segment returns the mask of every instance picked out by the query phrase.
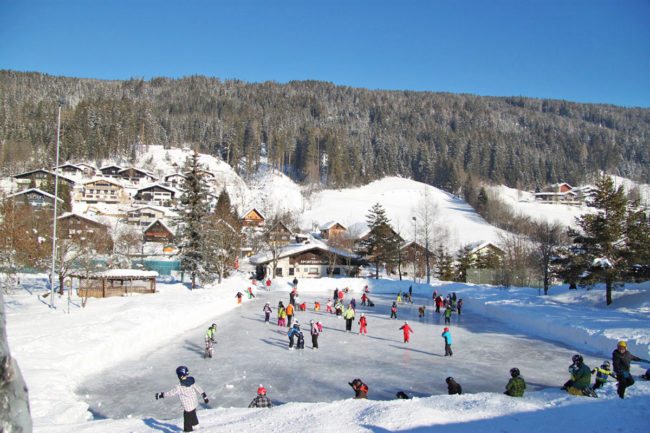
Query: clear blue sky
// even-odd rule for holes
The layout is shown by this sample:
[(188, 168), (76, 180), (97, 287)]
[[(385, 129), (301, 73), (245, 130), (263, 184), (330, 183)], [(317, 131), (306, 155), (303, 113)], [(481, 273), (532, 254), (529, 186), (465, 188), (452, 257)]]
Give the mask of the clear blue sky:
[(68, 76), (106, 79), (149, 78), (158, 76), (177, 77), (195, 74), (257, 82), (271, 80), (281, 82), (310, 79), (363, 88), (424, 90), (503, 96), (515, 95), (650, 107), (650, 0), (429, 0), (337, 0), (327, 1), (305, 0), (248, 1), (188, 0), (0, 0), (0, 68)]

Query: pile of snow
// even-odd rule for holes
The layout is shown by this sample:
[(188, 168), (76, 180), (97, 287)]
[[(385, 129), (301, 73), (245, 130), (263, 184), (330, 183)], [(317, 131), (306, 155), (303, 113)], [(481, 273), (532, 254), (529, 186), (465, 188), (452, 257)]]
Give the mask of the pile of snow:
[[(24, 291), (6, 297), (9, 345), (24, 373), (29, 388), (35, 431), (54, 433), (68, 431), (96, 433), (178, 431), (179, 420), (135, 419), (88, 421), (87, 405), (75, 393), (75, 389), (91, 376), (123, 361), (138, 360), (170, 339), (207, 323), (236, 306), (233, 294), (249, 286), (249, 281), (238, 275), (215, 287), (192, 291), (179, 284), (158, 284), (159, 293), (104, 299), (91, 299), (86, 308), (79, 307), (74, 297), (70, 315), (65, 313), (65, 298), (56, 300), (57, 309), (51, 311), (41, 299)], [(480, 431), (565, 431), (567, 421), (579, 419), (570, 429), (581, 432), (604, 431), (644, 431), (647, 427), (646, 411), (650, 398), (650, 382), (639, 382), (627, 392), (630, 398), (620, 401), (611, 387), (598, 400), (575, 398), (554, 389), (529, 393), (522, 399), (507, 398), (499, 394), (482, 393), (459, 396), (435, 396), (404, 401), (362, 401), (344, 400), (328, 403), (289, 403), (270, 410), (226, 409), (202, 410), (199, 415), (204, 431), (354, 432), (413, 431), (436, 431), (436, 426), (447, 431), (469, 432)], [(546, 297), (538, 296), (535, 289), (502, 289), (485, 286), (437, 282), (432, 286), (404, 281), (325, 278), (298, 282), (302, 291), (330, 293), (336, 286), (360, 294), (367, 283), (372, 293), (394, 293), (412, 286), (414, 293), (428, 296), (437, 287), (447, 293), (454, 291), (466, 300), (465, 310), (506, 322), (524, 334), (555, 340), (575, 349), (608, 358), (618, 339), (627, 339), (632, 353), (648, 359), (650, 352), (650, 284), (632, 286), (615, 293), (615, 305), (605, 308), (602, 290), (582, 291), (554, 290), (561, 293)], [(291, 286), (287, 280), (275, 279), (270, 290), (285, 291)], [(35, 290), (44, 282), (22, 276), (22, 284)], [(632, 373), (639, 374), (642, 370), (636, 365)]]

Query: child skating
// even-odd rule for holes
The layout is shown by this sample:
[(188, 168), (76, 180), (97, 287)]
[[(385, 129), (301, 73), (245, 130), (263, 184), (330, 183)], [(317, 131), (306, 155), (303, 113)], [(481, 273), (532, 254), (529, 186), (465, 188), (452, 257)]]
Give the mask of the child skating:
[(180, 366), (175, 370), (180, 383), (170, 390), (166, 392), (156, 393), (155, 396), (156, 400), (178, 395), (184, 410), (183, 416), (184, 422), (184, 432), (192, 432), (194, 426), (198, 426), (199, 422), (196, 414), (196, 410), (198, 406), (197, 394), (201, 396), (206, 404), (209, 402), (207, 396), (201, 387), (195, 383), (195, 379), (189, 375), (189, 369), (184, 366)]
[(413, 329), (410, 326), (407, 321), (405, 321), (403, 327), (402, 325), (399, 329), (403, 331), (403, 335), (404, 343), (409, 343), (410, 339), (410, 334), (413, 333)]
[(364, 313), (361, 313), (361, 315), (360, 319), (358, 323), (360, 325), (359, 334), (362, 335), (367, 335), (367, 320)]

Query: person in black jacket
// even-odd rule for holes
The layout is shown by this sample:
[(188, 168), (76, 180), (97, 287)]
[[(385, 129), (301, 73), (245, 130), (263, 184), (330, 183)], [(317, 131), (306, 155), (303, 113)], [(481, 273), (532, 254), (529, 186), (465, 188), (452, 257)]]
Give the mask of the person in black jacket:
[(448, 394), (451, 395), (457, 394), (460, 395), (462, 394), (462, 389), (461, 385), (457, 383), (453, 377), (447, 377), (445, 381), (446, 381), (448, 389)]
[(626, 341), (619, 341), (617, 345), (617, 349), (613, 351), (612, 356), (614, 373), (618, 382), (617, 391), (620, 398), (624, 398), (626, 388), (633, 385), (635, 383), (630, 371), (630, 367), (631, 361), (636, 361), (649, 362), (630, 353), (627, 349), (627, 345)]

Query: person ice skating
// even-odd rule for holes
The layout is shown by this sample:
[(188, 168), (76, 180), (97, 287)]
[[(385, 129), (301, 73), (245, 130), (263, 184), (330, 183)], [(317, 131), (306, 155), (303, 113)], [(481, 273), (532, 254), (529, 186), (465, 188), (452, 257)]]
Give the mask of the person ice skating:
[(455, 302), (457, 299), (456, 293), (454, 291), (451, 296), (451, 300)]
[(447, 385), (448, 389), (448, 394), (450, 395), (454, 395), (456, 394), (461, 395), (462, 393), (462, 388), (460, 384), (456, 382), (454, 378), (452, 377), (447, 377), (445, 381)]
[(630, 367), (631, 361), (639, 361), (648, 363), (649, 361), (640, 358), (630, 353), (627, 349), (627, 342), (622, 340), (618, 342), (617, 347), (612, 353), (613, 369), (616, 375), (616, 378), (618, 382), (617, 388), (617, 392), (620, 398), (624, 398), (626, 388), (634, 384), (634, 380), (630, 372)]
[(312, 340), (312, 349), (317, 349), (319, 348), (318, 343), (318, 339), (320, 332), (320, 330), (317, 324), (314, 320), (310, 320), (310, 332)]
[(294, 346), (294, 340), (298, 335), (302, 333), (300, 329), (299, 322), (296, 320), (293, 325), (289, 330), (287, 333), (289, 340), (289, 350), (293, 350)]
[(457, 303), (457, 312), (459, 317), (461, 315), (461, 311), (463, 304), (463, 300), (464, 299), (460, 298)]
[(448, 305), (444, 313), (444, 323), (448, 325), (449, 323), (450, 325), (450, 317), (451, 319), (452, 311), (451, 306)]
[(271, 312), (272, 314), (272, 309), (269, 302), (266, 302), (264, 307), (262, 311), (264, 312), (265, 316), (265, 323), (269, 323)]
[(287, 322), (287, 327), (291, 327), (294, 314), (294, 305), (290, 303), (289, 303), (286, 308)]
[(301, 302), (303, 303), (299, 304), (299, 310), (302, 311), (306, 311), (307, 309), (307, 303), (305, 302)]
[(293, 281), (292, 281), (294, 289), (295, 288), (297, 288), (298, 282), (298, 281), (297, 277), (294, 277)]
[(403, 335), (404, 343), (409, 343), (410, 339), (410, 334), (412, 334), (414, 330), (410, 326), (406, 320), (404, 323), (399, 329), (403, 331)]
[(434, 290), (432, 294), (432, 299), (435, 303), (436, 297), (437, 299), (437, 294), (438, 294), (437, 290)]
[(412, 285), (409, 286), (408, 295), (410, 303), (412, 303), (412, 291), (413, 293)]
[(520, 374), (520, 370), (517, 368), (511, 368), (510, 371), (511, 378), (508, 382), (506, 386), (504, 394), (514, 397), (523, 397), (526, 388), (526, 384), (524, 378)]
[(199, 422), (197, 416), (196, 411), (198, 404), (197, 394), (201, 396), (206, 405), (209, 401), (206, 394), (200, 386), (195, 383), (195, 379), (189, 375), (189, 369), (185, 366), (180, 366), (175, 370), (180, 383), (167, 392), (155, 393), (156, 400), (178, 395), (184, 410), (183, 416), (184, 422), (184, 432), (192, 432), (194, 426), (198, 426)]
[(241, 292), (237, 292), (237, 294), (235, 296), (237, 300), (237, 304), (241, 304), (242, 303), (243, 293)]
[(397, 305), (394, 301), (391, 307), (390, 314), (390, 318), (393, 319), (397, 319)]
[(290, 293), (290, 299), (289, 304), (295, 307), (296, 297), (298, 296), (297, 291), (298, 290), (294, 287)]
[(343, 313), (343, 303), (339, 300), (335, 303), (335, 307), (336, 316), (341, 317)]
[(356, 299), (354, 298), (353, 297), (350, 301), (349, 306), (350, 304), (355, 311), (356, 309)]
[(320, 311), (321, 305), (319, 301), (315, 301), (314, 304), (314, 311), (316, 312)]
[(272, 283), (271, 279), (267, 279), (265, 283), (265, 284), (267, 288), (267, 290), (271, 290), (270, 289)]
[(401, 304), (403, 302), (402, 299), (402, 291), (399, 291), (396, 298), (396, 302)]
[(252, 299), (256, 297), (255, 296), (253, 293), (252, 287), (248, 287), (247, 291), (248, 299)]
[(338, 295), (339, 291), (336, 287), (333, 293), (333, 300), (335, 304), (338, 300)]
[(328, 302), (326, 304), (326, 313), (334, 313), (333, 309), (332, 308), (332, 300), (330, 299), (328, 299)]
[(364, 313), (361, 313), (361, 315), (358, 324), (360, 325), (359, 334), (362, 335), (367, 335), (367, 320)]
[(368, 297), (365, 292), (364, 292), (361, 297), (361, 304), (362, 306), (366, 306), (367, 304)]
[(611, 365), (609, 361), (605, 360), (601, 365), (601, 366), (596, 368), (591, 371), (592, 374), (596, 374), (595, 381), (593, 385), (593, 389), (598, 389), (602, 387), (607, 381), (609, 377), (614, 377), (614, 373), (611, 370)]
[(435, 302), (436, 309), (435, 310), (436, 313), (440, 313), (440, 308), (441, 308), (443, 304), (443, 300), (441, 296), (440, 295), (436, 297)]
[(251, 402), (247, 408), (270, 408), (273, 406), (271, 400), (267, 397), (267, 393), (265, 388), (260, 384), (257, 391), (257, 395)]
[(368, 285), (365, 285), (363, 291), (365, 292), (363, 293), (368, 293), (370, 292), (369, 287)]
[(355, 393), (355, 399), (367, 399), (368, 389), (368, 387), (361, 379), (357, 378), (350, 382), (349, 381), (349, 385), (351, 386)]
[(287, 314), (282, 302), (280, 301), (278, 305), (278, 314), (277, 312), (278, 317), (278, 321), (277, 325), (282, 327), (286, 326), (286, 322)]
[(353, 321), (355, 317), (355, 311), (351, 304), (349, 304), (343, 315), (344, 318), (346, 322), (346, 332), (351, 332), (352, 326)]
[(424, 306), (420, 306), (418, 309), (418, 317), (421, 318), (425, 317), (425, 313), (426, 307)]
[(441, 335), (445, 342), (445, 356), (453, 356), (452, 347), (452, 337), (450, 331), (448, 327), (445, 327), (442, 334)]
[(343, 302), (345, 295), (346, 291), (345, 293), (344, 288), (343, 290), (339, 290), (338, 294), (338, 298), (341, 303)]
[(579, 396), (595, 396), (590, 386), (591, 384), (591, 369), (585, 364), (582, 356), (578, 354), (572, 356), (573, 363), (568, 369), (571, 376), (570, 380), (566, 382), (562, 388), (572, 395)]
[(212, 324), (207, 330), (205, 336), (205, 349), (204, 358), (213, 358), (213, 346), (215, 342), (215, 336), (217, 327), (216, 323), (212, 323)]

